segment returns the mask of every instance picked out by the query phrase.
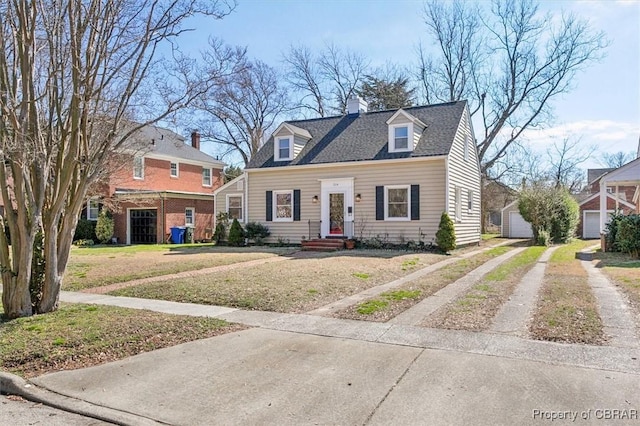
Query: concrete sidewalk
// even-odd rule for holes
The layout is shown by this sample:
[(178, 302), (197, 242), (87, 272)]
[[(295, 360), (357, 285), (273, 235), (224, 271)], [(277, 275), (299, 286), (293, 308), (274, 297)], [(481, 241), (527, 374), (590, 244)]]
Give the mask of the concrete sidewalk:
[[(614, 424), (637, 424), (640, 401), (637, 384), (640, 379), (638, 372), (620, 372), (452, 351), (262, 329), (251, 329), (193, 342), (144, 354), (92, 368), (50, 374), (32, 380), (37, 386), (88, 405), (122, 415), (113, 419), (123, 424), (227, 425), (240, 424), (339, 424), (343, 425), (382, 424), (492, 425), (538, 424), (554, 415), (577, 415), (579, 424), (601, 424), (605, 415), (624, 413), (627, 418)], [(579, 417), (590, 415), (587, 422)]]

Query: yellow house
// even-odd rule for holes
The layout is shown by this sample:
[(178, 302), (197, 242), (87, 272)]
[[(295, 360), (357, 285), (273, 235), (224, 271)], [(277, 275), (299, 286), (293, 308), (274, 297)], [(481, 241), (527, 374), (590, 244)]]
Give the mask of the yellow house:
[(365, 239), (375, 238), (393, 243), (414, 242), (433, 243), (442, 212), (447, 212), (454, 222), (458, 246), (480, 242), (480, 167), (467, 103), (463, 101), (367, 113), (367, 103), (359, 98), (349, 99), (348, 114), (341, 116), (283, 122), (249, 163), (244, 174), (215, 191), (215, 212), (226, 211), (243, 223), (258, 222), (268, 227), (272, 234), (266, 242), (286, 241), (299, 244), (302, 240), (321, 238), (348, 238)]

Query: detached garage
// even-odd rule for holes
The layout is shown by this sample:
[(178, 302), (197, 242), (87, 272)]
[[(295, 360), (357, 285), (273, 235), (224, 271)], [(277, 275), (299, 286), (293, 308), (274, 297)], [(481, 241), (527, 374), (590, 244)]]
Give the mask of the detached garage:
[[(581, 221), (578, 226), (577, 234), (584, 239), (600, 239), (600, 194), (596, 193), (587, 198), (580, 203)], [(635, 205), (620, 198), (618, 198), (613, 194), (607, 192), (607, 219), (605, 223), (608, 223), (610, 217), (616, 209), (620, 209), (625, 214), (633, 213), (635, 209)]]
[(502, 231), (501, 233), (503, 237), (512, 238), (533, 238), (533, 232), (530, 223), (526, 222), (518, 211), (517, 199), (502, 209)]

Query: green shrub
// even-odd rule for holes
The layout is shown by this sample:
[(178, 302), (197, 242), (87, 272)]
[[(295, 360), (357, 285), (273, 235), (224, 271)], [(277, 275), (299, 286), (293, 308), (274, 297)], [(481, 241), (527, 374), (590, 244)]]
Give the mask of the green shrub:
[(93, 239), (82, 239), (81, 240), (77, 240), (73, 243), (78, 247), (85, 247), (92, 246), (95, 244)]
[(262, 245), (264, 239), (268, 237), (270, 234), (268, 227), (260, 223), (256, 222), (248, 222), (245, 228), (246, 237), (250, 240), (254, 241), (258, 245)]
[(214, 241), (218, 244), (225, 240), (227, 235), (226, 229), (228, 225), (229, 219), (229, 212), (219, 212), (216, 216), (216, 224), (213, 236)]
[(640, 215), (636, 214), (625, 216), (623, 216), (619, 221), (616, 234), (616, 239), (614, 243), (614, 248), (618, 251), (625, 253), (627, 253), (636, 258), (640, 257)]
[(74, 234), (73, 241), (82, 240), (92, 240), (97, 239), (95, 233), (96, 226), (96, 222), (85, 219), (79, 219), (76, 229)]
[(456, 245), (456, 240), (454, 224), (446, 212), (443, 212), (440, 221), (437, 233), (436, 234), (436, 245), (445, 253), (455, 249)]
[(98, 220), (96, 225), (95, 232), (97, 240), (104, 244), (110, 241), (114, 233), (114, 221), (111, 214), (108, 210), (103, 208), (98, 216)]
[(579, 220), (579, 206), (566, 189), (537, 184), (523, 190), (520, 194), (518, 202), (518, 209), (524, 220), (531, 224), (535, 244), (547, 245), (551, 242), (564, 243), (574, 237)]
[(243, 246), (244, 244), (245, 234), (243, 229), (238, 220), (234, 217), (229, 233), (228, 241), (230, 245), (235, 246)]

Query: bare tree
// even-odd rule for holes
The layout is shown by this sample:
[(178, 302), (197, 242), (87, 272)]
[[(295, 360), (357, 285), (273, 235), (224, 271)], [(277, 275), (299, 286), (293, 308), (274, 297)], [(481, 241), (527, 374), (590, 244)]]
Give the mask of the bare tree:
[[(275, 69), (260, 61), (251, 61), (246, 59), (244, 51), (237, 49), (235, 56), (237, 70), (201, 96), (193, 106), (193, 113), (199, 117), (197, 127), (201, 132), (203, 141), (210, 141), (223, 148), (222, 157), (233, 153), (241, 155), (245, 166), (261, 146), (266, 132), (282, 119), (282, 114), (290, 109), (290, 103), (287, 92), (282, 88), (280, 75)], [(210, 50), (220, 51), (220, 47), (217, 41), (210, 41)], [(214, 68), (220, 62), (217, 54), (212, 54)], [(205, 59), (207, 69), (210, 61)]]
[(351, 51), (341, 49), (333, 44), (328, 44), (319, 55), (314, 55), (308, 48), (303, 46), (291, 47), (285, 55), (283, 60), (287, 71), (285, 77), (288, 83), (299, 95), (298, 107), (322, 118), (332, 113), (342, 114), (346, 113), (347, 100), (355, 94), (357, 89), (362, 82), (367, 72), (368, 62), (363, 56)]
[(572, 193), (576, 193), (580, 191), (584, 184), (584, 170), (578, 167), (591, 158), (596, 149), (596, 146), (585, 147), (580, 138), (576, 139), (565, 138), (560, 142), (556, 142), (547, 150), (547, 154), (549, 161), (549, 167), (548, 176), (551, 183), (557, 188), (563, 187)]
[(601, 160), (600, 158), (599, 163), (608, 168), (618, 168), (635, 159), (637, 154), (632, 151), (628, 152), (619, 151), (615, 153), (611, 153), (603, 152)]
[(170, 115), (189, 103), (205, 89), (204, 82), (191, 73), (191, 63), (183, 59), (174, 51), (175, 60), (170, 64), (159, 56), (159, 48), (185, 31), (184, 20), (200, 12), (219, 20), (235, 5), (219, 1), (176, 0), (169, 2), (145, 0), (13, 0), (0, 3), (0, 156), (4, 165), (0, 170), (0, 190), (6, 207), (3, 221), (10, 231), (11, 245), (0, 225), (0, 259), (3, 288), (2, 299), (5, 315), (12, 318), (51, 311), (57, 309), (60, 286), (67, 264), (74, 232), (88, 189), (98, 178), (111, 153), (123, 146), (136, 130)]
[(425, 21), (428, 31), (435, 39), (439, 53), (434, 59), (421, 50), (419, 71), (426, 99), (431, 103), (437, 101), (444, 102), (468, 99), (473, 116), (479, 113), (482, 130), (478, 142), (478, 149), (483, 173), (487, 173), (527, 129), (543, 125), (549, 119), (553, 100), (570, 89), (575, 74), (599, 58), (607, 44), (603, 33), (593, 31), (588, 22), (567, 14), (557, 17), (539, 14), (537, 3), (531, 0), (494, 0), (489, 14), (485, 13), (475, 5), (457, 0), (448, 5), (432, 0), (425, 5)]

